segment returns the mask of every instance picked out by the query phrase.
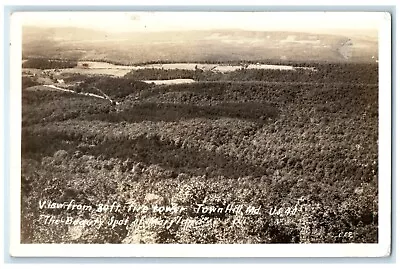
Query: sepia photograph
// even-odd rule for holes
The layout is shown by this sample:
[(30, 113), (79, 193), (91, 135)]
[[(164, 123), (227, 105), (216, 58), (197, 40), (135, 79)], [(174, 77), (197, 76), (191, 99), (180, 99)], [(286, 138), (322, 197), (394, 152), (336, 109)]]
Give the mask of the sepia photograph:
[[(22, 12), (13, 14), (20, 33), (13, 45), (19, 48), (15, 80), (20, 106), (20, 153), (18, 185), (15, 195), (20, 203), (15, 211), (18, 246), (52, 246), (99, 245), (169, 246), (214, 245), (284, 247), (314, 245), (354, 246), (379, 245), (381, 232), (390, 233), (390, 219), (381, 220), (380, 196), (390, 196), (390, 170), (381, 176), (380, 132), (382, 91), (390, 96), (390, 81), (381, 79), (382, 68), (387, 68), (390, 79), (390, 62), (383, 67), (381, 60), (382, 24), (390, 26), (390, 15), (380, 12), (70, 12)], [(389, 86), (383, 89), (380, 82)]]

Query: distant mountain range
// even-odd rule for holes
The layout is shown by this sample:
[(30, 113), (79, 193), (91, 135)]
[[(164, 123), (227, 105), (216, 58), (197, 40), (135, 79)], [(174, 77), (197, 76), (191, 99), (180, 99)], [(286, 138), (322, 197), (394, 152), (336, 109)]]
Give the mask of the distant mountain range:
[(357, 33), (332, 31), (330, 34), (280, 31), (247, 31), (234, 29), (228, 30), (199, 31), (143, 32), (137, 32), (113, 33), (81, 28), (69, 27), (50, 28), (30, 27), (23, 27), (23, 57), (41, 57), (112, 61), (124, 64), (132, 64), (153, 61), (171, 61), (175, 62), (206, 61), (280, 61), (284, 62), (289, 61), (374, 62), (378, 59), (378, 44), (377, 35), (369, 33)]

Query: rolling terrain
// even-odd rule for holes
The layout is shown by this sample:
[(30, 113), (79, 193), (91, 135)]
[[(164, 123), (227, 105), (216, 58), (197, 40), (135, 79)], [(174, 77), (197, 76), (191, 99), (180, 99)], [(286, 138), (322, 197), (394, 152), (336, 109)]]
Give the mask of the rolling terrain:
[[(23, 76), (22, 105), (22, 152), (21, 241), (27, 243), (299, 243), (377, 243), (378, 237), (378, 65), (374, 63), (329, 63), (303, 62), (303, 66), (315, 67), (317, 72), (305, 69), (287, 70), (257, 70), (243, 69), (225, 73), (197, 70), (161, 70), (155, 69), (134, 70), (121, 77), (99, 74), (84, 74), (52, 71), (47, 73), (32, 70)], [(115, 203), (128, 207), (136, 206), (137, 210), (95, 211), (56, 209), (43, 202), (56, 205), (73, 202), (97, 209)], [(193, 84), (157, 85), (140, 81), (154, 79), (194, 79)], [(45, 222), (46, 218), (79, 220), (81, 224), (67, 225)], [(255, 210), (242, 214), (226, 209), (241, 205)], [(154, 206), (180, 208), (185, 210), (159, 213)], [(42, 86), (50, 81), (57, 87), (69, 89), (70, 93)], [(109, 96), (114, 102), (80, 93), (89, 93)], [(114, 226), (106, 224), (110, 219), (128, 223)], [(90, 221), (104, 221), (104, 225), (89, 225)], [(40, 48), (28, 54), (41, 53)], [(53, 35), (54, 47), (59, 46)], [(139, 225), (134, 221), (147, 220)], [(154, 208), (148, 212), (140, 208)], [(199, 60), (207, 60), (198, 54)]]
[(256, 61), (275, 61), (281, 63), (286, 61), (315, 62), (325, 61), (334, 62), (375, 62), (378, 54), (378, 44), (376, 35), (371, 35), (332, 31), (332, 34), (274, 31), (244, 31), (235, 29), (229, 30), (204, 31), (136, 32), (112, 33), (80, 28), (67, 27), (45, 28), (24, 26), (23, 51), (23, 58), (39, 57), (84, 60), (104, 61), (128, 65), (150, 62), (205, 62)]
[(235, 29), (204, 31), (132, 32), (111, 32), (70, 27), (46, 27), (27, 26), (23, 28), (22, 82), (21, 243), (124, 243), (128, 244), (177, 243), (266, 243), (378, 243), (378, 42), (376, 33), (341, 31), (318, 33), (287, 31), (246, 31)]

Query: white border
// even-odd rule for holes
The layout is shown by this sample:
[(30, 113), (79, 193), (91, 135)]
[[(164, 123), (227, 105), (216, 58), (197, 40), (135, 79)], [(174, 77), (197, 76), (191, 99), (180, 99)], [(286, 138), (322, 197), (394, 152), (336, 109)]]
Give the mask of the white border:
[(21, 206), (20, 201), (21, 191), (20, 193), (21, 185), (20, 179), (21, 177), (21, 135), (22, 113), (22, 90), (21, 92), (22, 84), (21, 79), (17, 79), (17, 72), (22, 72), (21, 64), (22, 60), (22, 30), (20, 16), (11, 16), (10, 46), (10, 87), (9, 91), (10, 103), (10, 111), (9, 115), (10, 127), (10, 198), (10, 253), (13, 253), (17, 245), (20, 245), (20, 218)]
[(11, 232), (10, 251), (11, 256), (36, 257), (381, 257), (390, 255), (391, 237), (391, 91), (391, 19), (389, 13), (382, 13), (382, 21), (380, 29), (379, 50), (379, 172), (379, 244), (270, 244), (262, 245), (247, 244), (233, 245), (177, 245), (173, 244), (147, 245), (112, 245), (108, 244), (100, 245), (68, 244), (20, 244), (20, 187), (21, 165), (21, 84), (21, 22), (19, 16), (11, 16), (11, 41), (10, 62), (11, 74), (9, 94), (10, 98), (10, 182), (11, 205), (10, 228)]
[(392, 76), (391, 69), (391, 15), (388, 13), (384, 13), (379, 32), (379, 126), (378, 133), (379, 131), (378, 172), (378, 178), (379, 216), (378, 241), (382, 248), (386, 247), (387, 254), (389, 254), (391, 250), (391, 182), (392, 170), (391, 147), (392, 143), (391, 138), (391, 132), (392, 128), (391, 121), (391, 80)]

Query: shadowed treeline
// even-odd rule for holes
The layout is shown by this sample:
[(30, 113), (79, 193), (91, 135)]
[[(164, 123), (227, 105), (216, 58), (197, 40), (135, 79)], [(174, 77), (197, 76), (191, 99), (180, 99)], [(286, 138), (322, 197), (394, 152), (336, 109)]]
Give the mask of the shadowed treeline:
[[(162, 138), (158, 135), (147, 135), (142, 134), (134, 139), (127, 137), (121, 137), (113, 139), (108, 138), (99, 143), (95, 146), (81, 149), (82, 154), (91, 155), (96, 157), (125, 159), (132, 158), (137, 162), (141, 162), (147, 165), (158, 165), (166, 169), (175, 171), (177, 173), (183, 172), (195, 175), (220, 175), (234, 178), (251, 175), (254, 176), (261, 176), (265, 174), (265, 168), (251, 164), (236, 157), (229, 156), (215, 152), (188, 146), (184, 146), (182, 142), (175, 142), (168, 139)], [(22, 141), (29, 141), (29, 143), (22, 143), (22, 156), (51, 156), (57, 151), (62, 149), (72, 152), (76, 150), (81, 138), (73, 135), (55, 132), (46, 133), (31, 135), (27, 133), (23, 133)]]
[(80, 118), (87, 120), (98, 120), (112, 122), (120, 122), (124, 121), (129, 122), (154, 121), (166, 121), (170, 122), (175, 121), (194, 118), (198, 118), (217, 119), (223, 117), (235, 118), (259, 122), (269, 118), (274, 118), (278, 117), (279, 112), (277, 107), (273, 104), (253, 103), (224, 103), (212, 106), (199, 106), (187, 104), (159, 103), (143, 103), (139, 104), (135, 104), (131, 107), (119, 112), (103, 113), (88, 115), (82, 115)]

